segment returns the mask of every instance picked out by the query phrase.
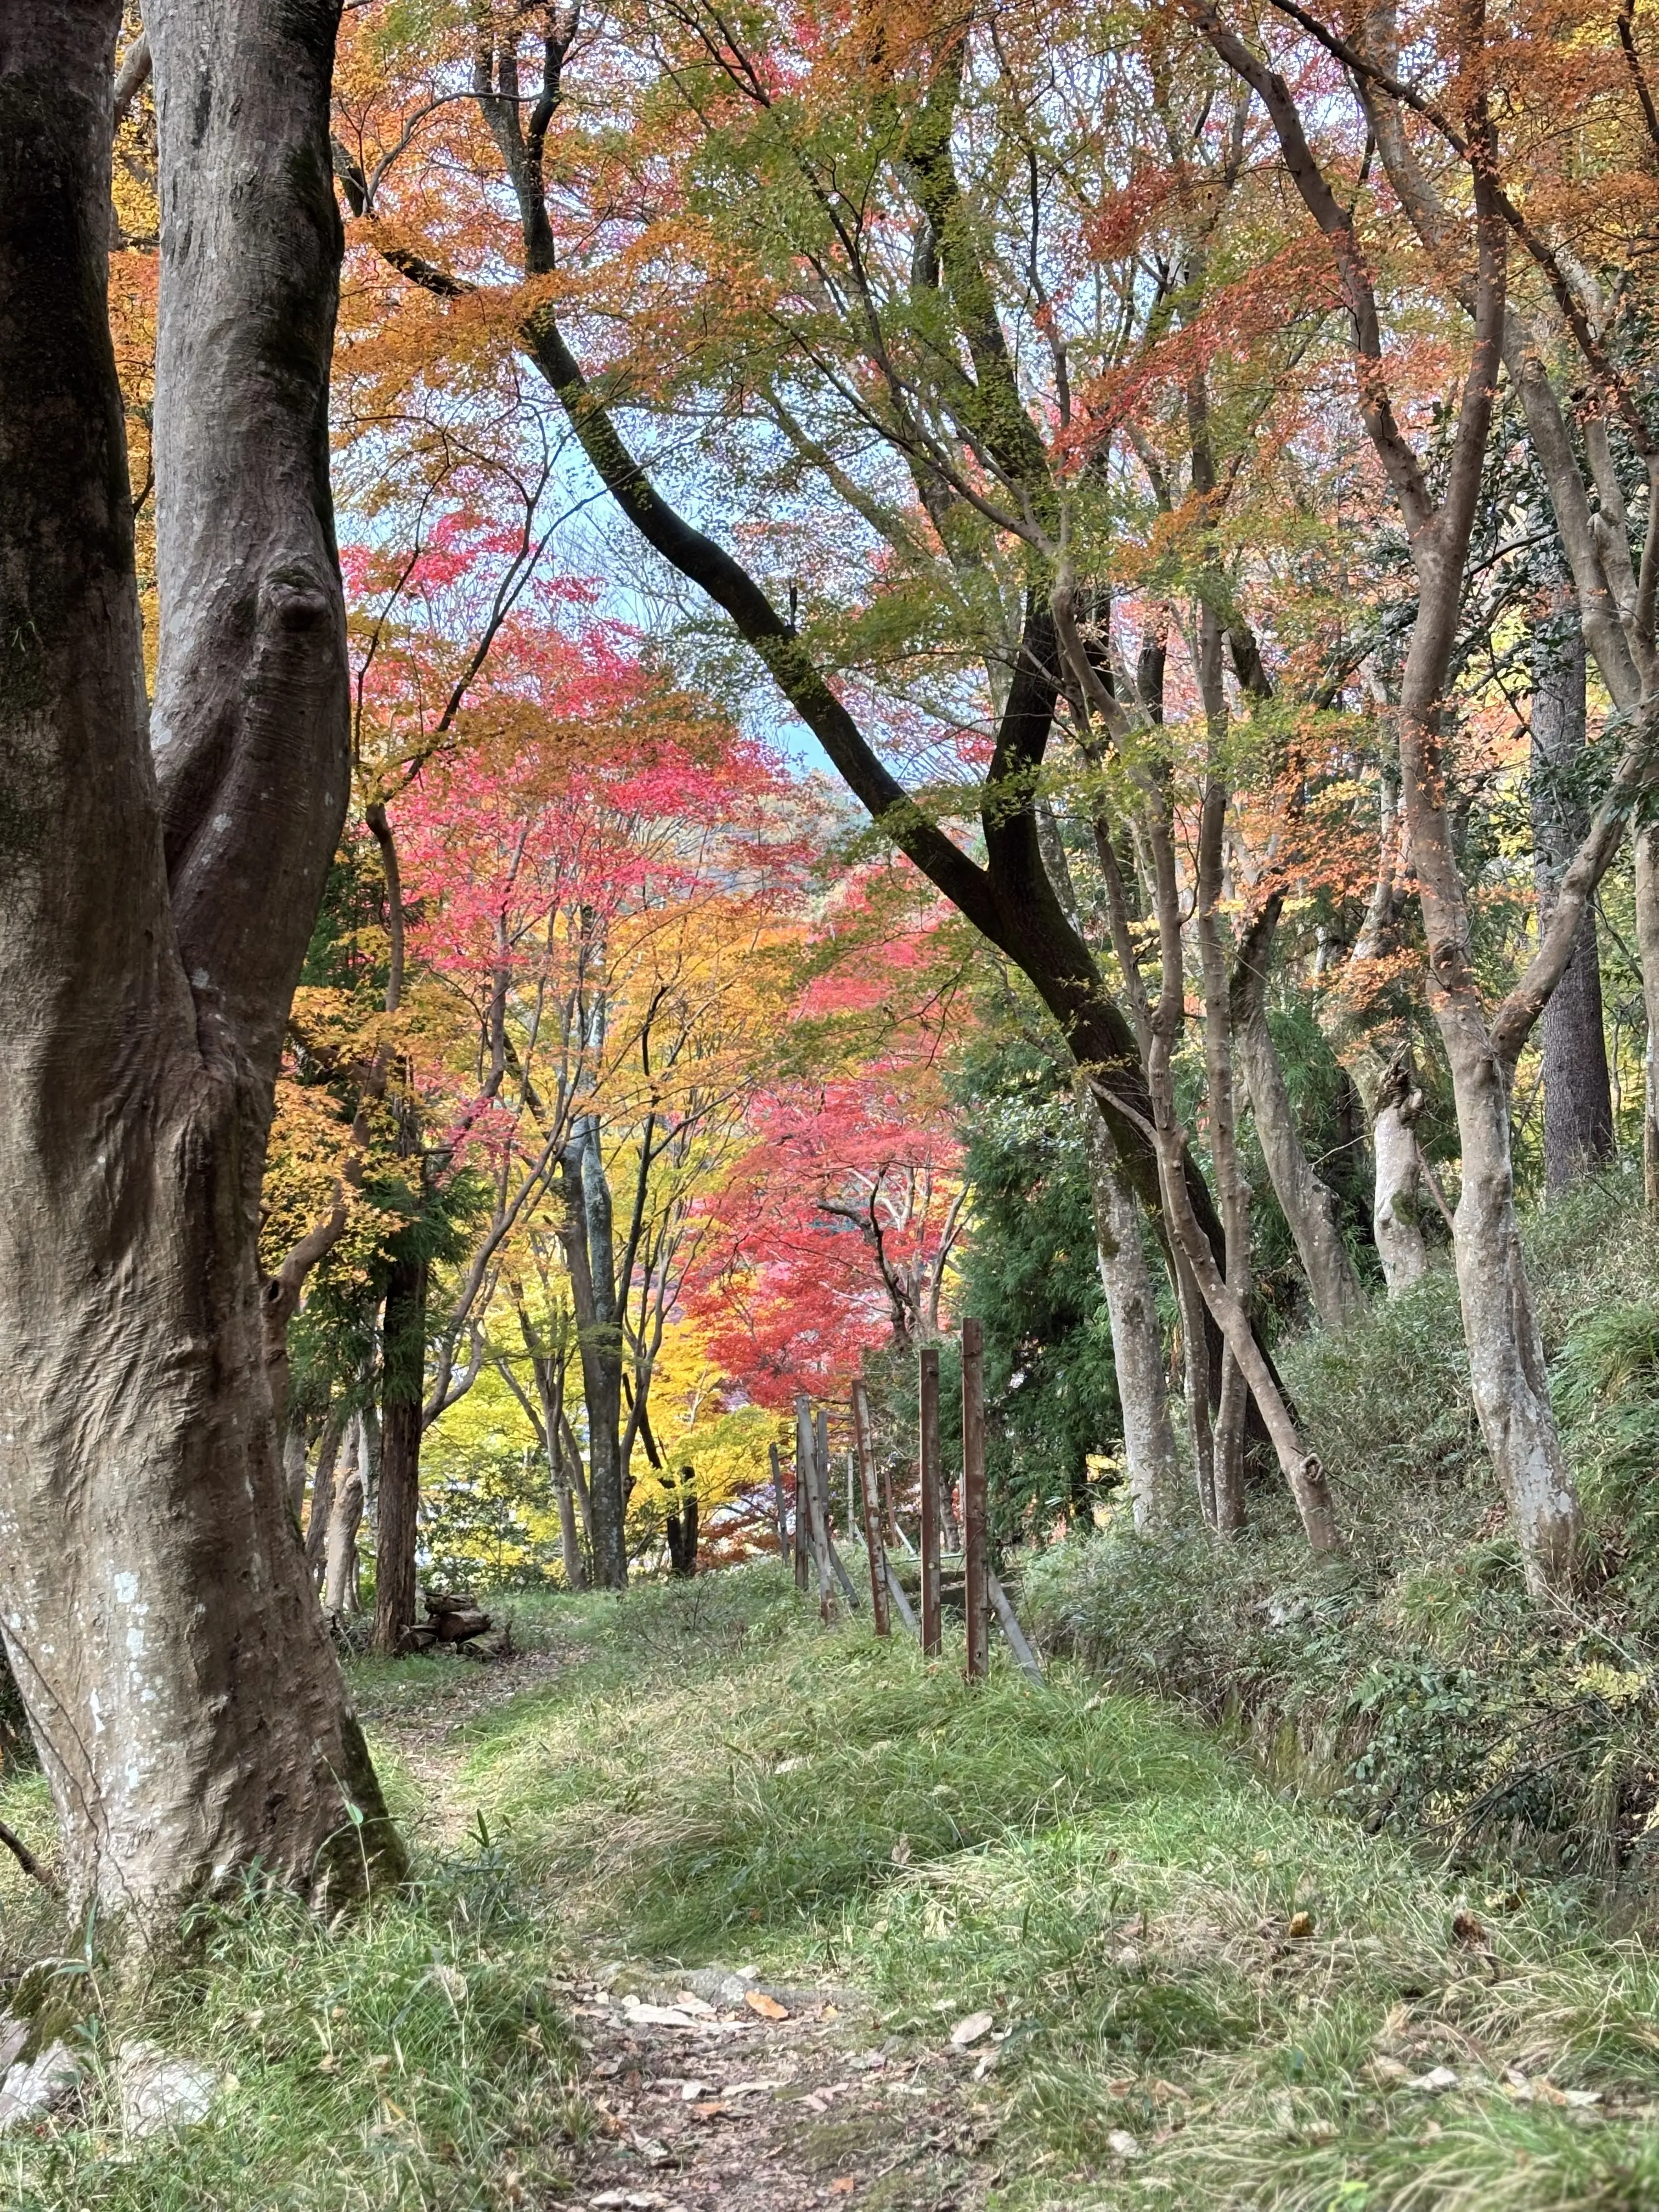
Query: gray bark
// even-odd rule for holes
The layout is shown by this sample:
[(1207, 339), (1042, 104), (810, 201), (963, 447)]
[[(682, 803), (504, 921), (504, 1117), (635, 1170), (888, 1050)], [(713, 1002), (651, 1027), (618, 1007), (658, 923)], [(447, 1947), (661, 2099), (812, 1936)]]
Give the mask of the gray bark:
[(1272, 1186), (1291, 1231), (1322, 1328), (1338, 1330), (1364, 1310), (1364, 1291), (1340, 1232), (1335, 1197), (1314, 1169), (1302, 1141), (1280, 1060), (1270, 1033), (1261, 990), (1252, 988), (1244, 994), (1234, 1029), (1234, 1054), (1248, 1089), (1254, 1122)]
[(347, 1425), (337, 1409), (330, 1409), (319, 1446), (309, 1512), (305, 1523), (305, 1548), (307, 1575), (315, 1587), (319, 1583), (324, 1565), (326, 1534), (332, 1512), (342, 1444)]
[(155, 419), (162, 641), (155, 764), (148, 735), (121, 410), (105, 307), (115, 0), (7, 9), (0, 50), (0, 617), (5, 901), (0, 921), (1, 1323), (12, 1349), (0, 1460), (0, 1621), (60, 1818), (70, 1898), (143, 1918), (258, 1864), (314, 1893), (362, 1883), (363, 1841), (384, 1872), (403, 1863), (315, 1604), (289, 1512), (263, 1363), (256, 1244), (258, 1190), (283, 1024), (344, 809), (347, 721), (342, 599), (327, 517), (325, 404), (340, 233), (329, 193), (326, 118), (336, 11), (321, 0), (158, 0), (149, 12), (156, 64), (163, 247)]
[(355, 1420), (348, 1437), (343, 1465), (337, 1477), (324, 1536), (323, 1611), (335, 1619), (360, 1609), (358, 1589), (358, 1533), (362, 1522), (371, 1468), (370, 1437), (367, 1417), (361, 1415)]
[(289, 1509), (297, 1528), (302, 1515), (308, 1472), (304, 1420), (290, 1419), (284, 1431), (283, 1443), (283, 1470)]
[(1360, 1088), (1370, 1114), (1374, 1164), (1373, 1229), (1389, 1296), (1397, 1296), (1419, 1280), (1428, 1270), (1428, 1251), (1420, 1224), (1420, 1209), (1425, 1196), (1421, 1153), (1415, 1129), (1425, 1100), (1415, 1081), (1408, 1039), (1380, 1067), (1358, 1070)]
[(1135, 1528), (1141, 1534), (1155, 1534), (1170, 1520), (1179, 1480), (1179, 1462), (1169, 1407), (1167, 1385), (1153, 1281), (1142, 1237), (1140, 1208), (1116, 1158), (1109, 1128), (1086, 1085), (1079, 1089), (1100, 1275), (1107, 1301), (1124, 1436), (1125, 1462)]
[[(1567, 964), (1543, 1012), (1541, 1026), (1546, 1191), (1561, 1191), (1609, 1162), (1616, 1152), (1594, 913), (1588, 907), (1575, 933)], [(1586, 648), (1575, 607), (1565, 643), (1540, 642), (1531, 721), (1531, 803), (1540, 933), (1547, 927), (1558, 886), (1589, 826), (1589, 811), (1572, 781), (1586, 742)]]
[[(1169, 1411), (1168, 1388), (1152, 1280), (1141, 1233), (1141, 1211), (1093, 1091), (1081, 1079), (1076, 1087), (1087, 1167), (1098, 1267), (1109, 1316), (1115, 1370), (1123, 1423), (1126, 1468), (1134, 1525), (1141, 1534), (1154, 1534), (1170, 1521), (1179, 1481), (1179, 1462)], [(1061, 837), (1051, 809), (1045, 803), (1036, 809), (1037, 836), (1043, 867), (1073, 926), (1081, 930), (1076, 893)]]

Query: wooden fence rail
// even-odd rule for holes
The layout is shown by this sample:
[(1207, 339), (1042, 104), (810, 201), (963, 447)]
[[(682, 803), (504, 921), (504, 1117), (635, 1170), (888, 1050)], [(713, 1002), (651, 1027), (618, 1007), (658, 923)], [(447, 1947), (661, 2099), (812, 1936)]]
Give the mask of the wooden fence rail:
[[(889, 1637), (894, 1612), (930, 1658), (942, 1653), (942, 1561), (945, 1500), (939, 1413), (939, 1354), (929, 1346), (919, 1353), (920, 1616), (912, 1607), (887, 1549), (887, 1535), (905, 1542), (892, 1496), (877, 1462), (873, 1425), (864, 1382), (853, 1383), (849, 1409), (853, 1452), (848, 1464), (848, 1534), (862, 1540), (869, 1574), (872, 1616), (876, 1634)], [(990, 1563), (986, 1474), (982, 1327), (969, 1316), (962, 1324), (963, 1477), (961, 1489), (967, 1678), (975, 1682), (988, 1675), (990, 1622), (994, 1614), (1018, 1667), (1036, 1685), (1043, 1683), (1042, 1667)], [(809, 1556), (816, 1572), (822, 1618), (833, 1620), (837, 1590), (853, 1612), (860, 1610), (860, 1599), (834, 1540), (830, 1491), (828, 1410), (797, 1395), (793, 1541), (785, 1511), (785, 1484), (777, 1446), (770, 1448), (781, 1558), (793, 1563), (798, 1589), (809, 1587)]]

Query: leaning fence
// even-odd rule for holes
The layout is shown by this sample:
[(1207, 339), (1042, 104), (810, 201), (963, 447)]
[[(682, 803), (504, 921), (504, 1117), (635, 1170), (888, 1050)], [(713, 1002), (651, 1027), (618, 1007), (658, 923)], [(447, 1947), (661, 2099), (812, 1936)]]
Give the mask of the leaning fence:
[[(927, 1346), (919, 1352), (918, 1457), (920, 1478), (919, 1607), (914, 1607), (890, 1556), (889, 1538), (908, 1550), (890, 1492), (884, 1489), (865, 1386), (855, 1381), (846, 1411), (848, 1456), (848, 1528), (864, 1553), (869, 1583), (868, 1602), (875, 1634), (890, 1636), (894, 1615), (929, 1657), (942, 1654), (945, 1569), (953, 1557), (960, 1563), (969, 1680), (988, 1675), (992, 1621), (997, 1622), (1020, 1668), (1038, 1686), (1044, 1680), (1040, 1663), (991, 1565), (987, 1510), (982, 1328), (969, 1317), (962, 1323), (963, 1413), (960, 1553), (948, 1556), (943, 1550), (945, 1504), (940, 1431), (939, 1351)], [(836, 1543), (830, 1483), (830, 1408), (801, 1394), (796, 1399), (793, 1487), (776, 1443), (770, 1449), (778, 1551), (803, 1594), (816, 1584), (822, 1618), (831, 1621), (840, 1603), (861, 1613), (864, 1601)]]

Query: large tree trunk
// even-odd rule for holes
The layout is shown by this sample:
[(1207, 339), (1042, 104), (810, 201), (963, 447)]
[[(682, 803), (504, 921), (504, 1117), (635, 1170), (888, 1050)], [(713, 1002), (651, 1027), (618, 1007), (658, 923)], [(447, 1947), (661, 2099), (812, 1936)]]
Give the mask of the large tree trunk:
[(1126, 1469), (1136, 1531), (1156, 1534), (1172, 1517), (1179, 1480), (1179, 1462), (1169, 1407), (1167, 1384), (1153, 1282), (1142, 1238), (1140, 1207), (1118, 1164), (1109, 1129), (1086, 1085), (1078, 1087), (1100, 1274), (1107, 1302), (1124, 1437)]
[[(1575, 934), (1571, 957), (1544, 1010), (1541, 1029), (1546, 1190), (1553, 1194), (1611, 1161), (1616, 1152), (1593, 908), (1586, 909)], [(1589, 810), (1572, 781), (1585, 745), (1587, 659), (1583, 633), (1574, 606), (1570, 611), (1565, 642), (1540, 641), (1531, 724), (1531, 802), (1540, 933), (1547, 923), (1559, 882), (1589, 826)]]
[(149, 11), (160, 113), (163, 263), (155, 421), (163, 647), (155, 769), (149, 750), (121, 408), (105, 307), (115, 0), (7, 9), (0, 37), (0, 717), (6, 896), (0, 915), (0, 1322), (11, 1350), (0, 1463), (0, 1621), (59, 1815), (69, 1895), (114, 1917), (156, 1911), (257, 1866), (324, 1893), (403, 1862), (311, 1591), (285, 1498), (262, 1355), (256, 1247), (258, 1188), (283, 1023), (344, 807), (347, 723), (342, 602), (328, 520), (325, 410), (339, 232), (328, 193), (326, 119), (335, 11), (325, 4), (158, 0)]
[(1508, 1088), (1480, 997), (1467, 908), (1444, 812), (1439, 722), (1456, 601), (1456, 580), (1429, 552), (1419, 554), (1420, 599), (1401, 694), (1402, 780), (1428, 945), (1429, 997), (1451, 1071), (1462, 1150), (1462, 1188), (1454, 1218), (1454, 1249), (1474, 1397), (1485, 1442), (1502, 1485), (1522, 1551), (1528, 1587), (1535, 1595), (1568, 1584), (1573, 1577), (1579, 1522), (1577, 1502), (1551, 1407), (1540, 1331), (1526, 1274), (1515, 1203)]
[(399, 1651), (416, 1618), (416, 1553), (421, 1443), (423, 1427), (427, 1305), (429, 1264), (423, 1255), (398, 1261), (390, 1271), (382, 1327), (383, 1365), (380, 1476), (377, 1506), (374, 1650), (386, 1656)]

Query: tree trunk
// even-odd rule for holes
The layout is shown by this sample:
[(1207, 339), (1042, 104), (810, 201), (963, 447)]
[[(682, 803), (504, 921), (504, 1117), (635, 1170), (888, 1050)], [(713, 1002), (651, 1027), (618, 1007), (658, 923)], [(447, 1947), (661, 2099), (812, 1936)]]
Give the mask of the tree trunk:
[(586, 1575), (576, 1515), (573, 1487), (564, 1463), (562, 1448), (556, 1443), (551, 1448), (557, 1469), (553, 1479), (560, 1523), (562, 1555), (567, 1586), (574, 1593), (586, 1588)]
[(1452, 1077), (1462, 1148), (1462, 1188), (1454, 1219), (1454, 1249), (1474, 1402), (1485, 1441), (1505, 1496), (1533, 1594), (1571, 1584), (1579, 1524), (1577, 1501), (1551, 1407), (1540, 1332), (1525, 1271), (1515, 1205), (1508, 1088), (1486, 1020), (1476, 974), (1468, 912), (1445, 813), (1440, 754), (1441, 704), (1457, 600), (1456, 580), (1430, 552), (1419, 552), (1419, 607), (1405, 672), (1401, 714), (1402, 783), (1427, 940), (1429, 997)]
[(0, 55), (0, 752), (6, 763), (0, 993), (10, 1013), (0, 1046), (0, 1319), (13, 1353), (0, 1467), (0, 1620), (61, 1823), (68, 1895), (106, 1916), (159, 1913), (256, 1865), (317, 1895), (362, 1885), (365, 1856), (385, 1875), (404, 1863), (311, 1592), (289, 1513), (263, 1362), (256, 1245), (259, 1180), (285, 1013), (344, 810), (347, 726), (342, 601), (327, 518), (325, 401), (339, 233), (328, 191), (326, 121), (335, 11), (325, 4), (161, 0), (149, 10), (156, 63), (164, 246), (155, 416), (162, 632), (161, 697), (149, 754), (121, 408), (106, 310), (114, 0), (7, 9)]
[(305, 1553), (308, 1577), (315, 1587), (322, 1569), (325, 1540), (334, 1498), (339, 1455), (345, 1425), (337, 1407), (330, 1408), (319, 1446), (308, 1515), (305, 1525)]
[(1425, 1186), (1416, 1124), (1424, 1106), (1423, 1094), (1415, 1081), (1409, 1039), (1406, 1037), (1380, 1068), (1359, 1066), (1355, 1077), (1371, 1119), (1373, 1161), (1373, 1230), (1389, 1297), (1399, 1295), (1422, 1279), (1428, 1268), (1428, 1249), (1419, 1223)]
[(360, 1609), (357, 1580), (357, 1540), (362, 1519), (368, 1479), (368, 1445), (362, 1416), (355, 1420), (348, 1440), (344, 1464), (336, 1486), (325, 1534), (322, 1603), (325, 1614), (334, 1620)]
[(1364, 1294), (1355, 1265), (1340, 1231), (1335, 1196), (1316, 1172), (1301, 1140), (1282, 1066), (1260, 995), (1253, 992), (1234, 1032), (1235, 1052), (1249, 1091), (1254, 1122), (1273, 1188), (1291, 1231), (1322, 1326), (1329, 1331), (1341, 1328), (1364, 1310)]
[(282, 1449), (283, 1475), (288, 1506), (296, 1530), (301, 1527), (308, 1474), (305, 1421), (290, 1416), (284, 1428)]
[[(1194, 916), (1203, 988), (1202, 1030), (1212, 1154), (1224, 1232), (1225, 1279), (1230, 1297), (1247, 1311), (1252, 1287), (1249, 1185), (1237, 1155), (1231, 992), (1221, 933), (1220, 910), (1224, 894), (1224, 846), (1229, 788), (1226, 774), (1230, 722), (1222, 672), (1221, 627), (1217, 603), (1218, 580), (1212, 578), (1200, 606), (1198, 670), (1206, 723), (1206, 757), (1200, 807)], [(1243, 1371), (1230, 1345), (1224, 1352), (1213, 1442), (1213, 1474), (1218, 1534), (1237, 1534), (1246, 1523), (1243, 1468), (1244, 1431), (1249, 1397)], [(1213, 489), (1206, 430), (1194, 438), (1194, 482), (1200, 489)], [(1208, 418), (1200, 386), (1189, 396), (1189, 418), (1201, 424)]]
[(429, 1263), (423, 1256), (396, 1261), (389, 1274), (382, 1328), (383, 1361), (380, 1478), (377, 1508), (374, 1650), (385, 1656), (399, 1652), (416, 1618), (416, 1549), (421, 1443), (423, 1425), (427, 1303)]
[[(1587, 907), (1575, 935), (1570, 959), (1543, 1012), (1541, 1040), (1546, 1190), (1553, 1194), (1606, 1164), (1616, 1152), (1594, 909)], [(1573, 783), (1586, 738), (1586, 650), (1576, 606), (1570, 611), (1565, 644), (1539, 641), (1531, 726), (1531, 804), (1540, 934), (1553, 908), (1557, 887), (1589, 827), (1589, 809)]]
[(1645, 1195), (1649, 1207), (1659, 1211), (1659, 823), (1638, 826), (1634, 834), (1636, 922), (1647, 1035), (1644, 1055), (1644, 1166)]
[(1169, 1408), (1167, 1385), (1153, 1282), (1142, 1238), (1140, 1208), (1117, 1163), (1109, 1132), (1086, 1085), (1079, 1089), (1100, 1274), (1107, 1302), (1124, 1435), (1126, 1468), (1136, 1531), (1147, 1534), (1158, 1533), (1172, 1517), (1179, 1476), (1179, 1463)]
[(588, 1437), (588, 1492), (596, 1580), (601, 1588), (626, 1588), (625, 1489), (620, 1449), (623, 1419), (623, 1365), (621, 1333), (617, 1319), (609, 1192), (598, 1155), (598, 1132), (587, 1116), (562, 1163), (561, 1181), (566, 1216), (560, 1234), (571, 1279)]
[(692, 1578), (696, 1576), (698, 1543), (698, 1502), (694, 1486), (694, 1469), (690, 1465), (680, 1469), (678, 1485), (666, 1517), (666, 1536), (671, 1573), (675, 1578)]

